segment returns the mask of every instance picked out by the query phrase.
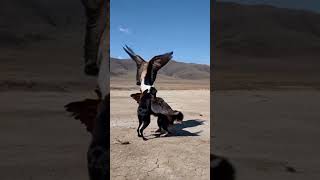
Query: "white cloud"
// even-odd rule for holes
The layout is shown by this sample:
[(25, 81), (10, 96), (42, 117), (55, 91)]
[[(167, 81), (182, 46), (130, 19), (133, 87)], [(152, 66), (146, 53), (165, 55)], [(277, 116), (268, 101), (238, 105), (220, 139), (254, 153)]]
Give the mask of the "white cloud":
[(119, 29), (119, 31), (125, 33), (125, 34), (129, 34), (130, 33), (129, 28), (127, 28), (120, 26)]

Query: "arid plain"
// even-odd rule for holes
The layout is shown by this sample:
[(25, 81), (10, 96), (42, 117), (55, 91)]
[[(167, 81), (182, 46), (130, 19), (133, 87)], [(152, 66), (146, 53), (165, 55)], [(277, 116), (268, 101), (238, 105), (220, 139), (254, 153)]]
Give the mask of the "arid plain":
[(210, 172), (210, 158), (210, 95), (209, 90), (158, 90), (158, 96), (163, 98), (169, 103), (171, 107), (184, 113), (184, 120), (182, 124), (175, 125), (173, 129), (174, 135), (169, 137), (157, 137), (154, 132), (157, 128), (156, 118), (152, 118), (151, 123), (144, 133), (149, 140), (145, 141), (138, 137), (136, 130), (138, 124), (137, 113), (138, 104), (129, 95), (138, 91), (111, 90), (111, 175), (112, 179), (208, 179)]

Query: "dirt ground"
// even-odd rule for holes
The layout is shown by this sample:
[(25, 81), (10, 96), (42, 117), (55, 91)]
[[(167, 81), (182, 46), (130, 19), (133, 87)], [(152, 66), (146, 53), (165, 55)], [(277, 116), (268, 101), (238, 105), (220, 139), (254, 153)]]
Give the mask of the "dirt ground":
[(22, 91), (12, 91), (8, 92), (0, 92), (0, 100), (1, 98), (0, 111), (1, 116), (0, 125), (0, 130), (1, 134), (0, 139), (1, 144), (0, 151), (0, 180), (68, 180), (72, 179), (87, 180), (88, 176), (86, 162), (86, 153), (90, 139), (90, 135), (86, 131), (84, 126), (79, 122), (73, 119), (69, 114), (65, 112), (63, 106), (67, 103), (79, 100), (83, 97), (90, 95), (90, 93), (82, 92), (65, 93), (61, 92), (44, 91), (40, 92)]
[(152, 117), (151, 124), (145, 129), (144, 133), (149, 140), (145, 141), (138, 137), (136, 130), (138, 123), (137, 115), (136, 113), (138, 105), (129, 95), (138, 91), (125, 91), (111, 90), (111, 179), (179, 179), (209, 179), (210, 147), (210, 95), (209, 90), (166, 90), (158, 91), (158, 96), (164, 98), (172, 108), (184, 112), (184, 121), (182, 125), (176, 125), (174, 128), (175, 136), (167, 137), (160, 137), (156, 138), (153, 134), (157, 127), (156, 118)]
[(276, 91), (271, 90), (259, 91), (218, 91), (214, 93), (213, 100), (214, 110), (211, 112), (214, 118), (212, 132), (212, 141), (211, 146), (214, 153), (227, 157), (235, 167), (237, 180), (259, 179), (259, 180), (282, 179), (280, 180), (320, 179), (320, 154), (320, 146), (317, 138), (320, 137), (319, 122), (320, 91), (305, 89), (290, 90)]

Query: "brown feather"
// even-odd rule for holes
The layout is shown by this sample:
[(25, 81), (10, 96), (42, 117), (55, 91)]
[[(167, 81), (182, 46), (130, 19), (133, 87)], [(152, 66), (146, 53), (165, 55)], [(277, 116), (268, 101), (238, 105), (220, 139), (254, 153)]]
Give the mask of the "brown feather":
[(129, 95), (135, 100), (137, 100), (135, 101), (139, 104), (141, 97), (141, 93), (137, 93)]
[(65, 104), (66, 111), (71, 112), (73, 117), (78, 120), (79, 120), (85, 125), (88, 132), (92, 133), (94, 126), (94, 121), (96, 117), (98, 108), (99, 103), (100, 105), (101, 100), (99, 99), (86, 99), (82, 101), (72, 102), (66, 105)]

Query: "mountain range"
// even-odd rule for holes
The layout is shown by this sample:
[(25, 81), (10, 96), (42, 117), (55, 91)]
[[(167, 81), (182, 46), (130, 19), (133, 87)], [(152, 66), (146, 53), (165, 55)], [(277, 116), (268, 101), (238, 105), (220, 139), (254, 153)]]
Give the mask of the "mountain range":
[[(160, 75), (173, 78), (188, 79), (194, 80), (199, 79), (209, 79), (210, 77), (210, 66), (208, 65), (197, 64), (189, 63), (179, 62), (172, 60), (167, 63), (159, 72)], [(118, 59), (112, 58), (110, 67), (111, 71), (111, 77), (125, 77), (135, 75), (136, 71), (136, 65), (134, 61), (133, 60), (125, 59)]]

